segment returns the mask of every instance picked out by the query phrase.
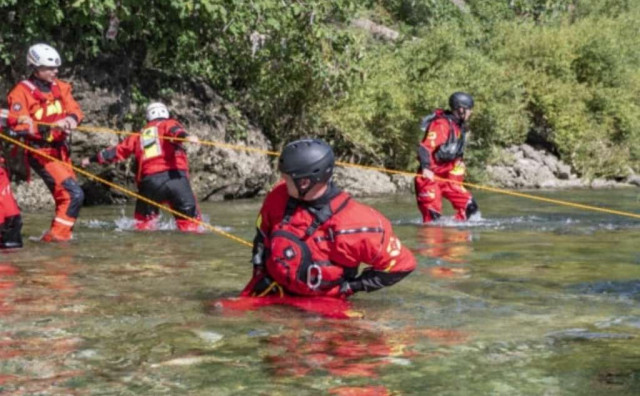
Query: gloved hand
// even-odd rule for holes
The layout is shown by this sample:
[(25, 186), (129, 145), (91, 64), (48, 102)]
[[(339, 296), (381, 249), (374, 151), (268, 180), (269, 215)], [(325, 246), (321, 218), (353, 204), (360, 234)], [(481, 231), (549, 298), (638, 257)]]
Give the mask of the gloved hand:
[(200, 141), (198, 137), (194, 135), (190, 135), (185, 139), (189, 142), (195, 144), (200, 144)]
[(66, 132), (67, 132), (76, 128), (78, 124), (74, 117), (68, 116), (63, 119), (56, 121), (55, 124)]
[(424, 168), (421, 173), (423, 178), (430, 180), (434, 180), (434, 172), (426, 168)]
[(251, 263), (253, 264), (254, 268), (254, 275), (256, 272), (256, 267), (260, 267), (263, 272), (266, 260), (266, 252), (264, 244), (260, 242), (254, 242), (252, 253)]
[(17, 121), (19, 125), (22, 124), (26, 125), (26, 128), (20, 128), (21, 133), (22, 132), (26, 132), (26, 134), (30, 136), (37, 137), (38, 135), (38, 125), (34, 123), (32, 119), (30, 117), (26, 116), (20, 116)]
[(253, 265), (253, 277), (258, 277), (263, 275), (267, 272), (265, 270), (264, 249), (264, 245), (260, 244), (256, 244), (254, 247), (254, 253), (252, 257), (251, 262)]

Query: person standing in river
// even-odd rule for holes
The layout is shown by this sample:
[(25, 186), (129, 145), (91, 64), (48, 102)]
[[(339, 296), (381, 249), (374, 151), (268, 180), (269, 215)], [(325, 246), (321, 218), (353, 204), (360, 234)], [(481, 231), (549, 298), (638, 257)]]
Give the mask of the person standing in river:
[(442, 196), (450, 201), (456, 212), (455, 219), (460, 220), (466, 220), (478, 211), (478, 205), (470, 192), (462, 185), (466, 171), (463, 158), (467, 132), (467, 122), (471, 116), (474, 105), (474, 101), (471, 95), (463, 92), (454, 92), (449, 99), (449, 110), (438, 109), (432, 114), (423, 120), (422, 125), (424, 132), (424, 136), (418, 147), (418, 159), (420, 163), (418, 173), (414, 180), (418, 207), (422, 215), (423, 223), (428, 223), (442, 217)]
[[(199, 230), (198, 223), (192, 220), (201, 220), (197, 203), (189, 181), (189, 171), (187, 154), (182, 144), (184, 140), (194, 143), (200, 142), (196, 136), (189, 136), (182, 125), (177, 120), (170, 118), (168, 108), (162, 103), (156, 102), (148, 105), (146, 111), (147, 124), (143, 127), (140, 133), (131, 135), (117, 145), (102, 150), (92, 157), (83, 158), (81, 163), (84, 168), (93, 162), (103, 164), (119, 162), (133, 155), (137, 164), (136, 181), (141, 195), (155, 202), (169, 202), (171, 208), (190, 218), (189, 220), (175, 215), (176, 227), (181, 231), (195, 232)], [(139, 199), (136, 203), (134, 216), (137, 230), (153, 230), (156, 226), (159, 211), (157, 207)]]
[(27, 62), (30, 72), (30, 77), (19, 82), (8, 94), (8, 119), (11, 130), (20, 135), (35, 152), (25, 152), (28, 164), (42, 179), (53, 196), (55, 203), (55, 214), (49, 230), (44, 233), (40, 240), (47, 242), (56, 241), (69, 241), (72, 237), (72, 232), (84, 200), (84, 194), (76, 179), (76, 175), (70, 166), (70, 156), (69, 137), (71, 133), (83, 119), (84, 115), (71, 93), (73, 87), (68, 83), (57, 79), (58, 71), (61, 64), (61, 57), (54, 48), (46, 44), (35, 44), (28, 49)]
[[(279, 161), (279, 168), (283, 180), (266, 196), (257, 220), (257, 229), (253, 247), (253, 277), (240, 295), (247, 296), (261, 296), (278, 295), (298, 296), (347, 297), (357, 292), (371, 292), (397, 283), (413, 271), (416, 266), (415, 257), (400, 241), (395, 235), (388, 219), (372, 208), (358, 202), (331, 182), (335, 163), (333, 150), (326, 142), (316, 139), (304, 139), (291, 142), (283, 148)], [(362, 262), (369, 266), (359, 274), (357, 269)]]
[[(22, 227), (22, 219), (20, 209), (11, 190), (9, 172), (6, 165), (4, 157), (0, 156), (0, 248), (21, 248), (23, 245), (21, 233)], [(8, 128), (8, 110), (2, 109), (0, 112), (0, 134), (5, 133), (9, 134), (11, 137), (15, 137)]]

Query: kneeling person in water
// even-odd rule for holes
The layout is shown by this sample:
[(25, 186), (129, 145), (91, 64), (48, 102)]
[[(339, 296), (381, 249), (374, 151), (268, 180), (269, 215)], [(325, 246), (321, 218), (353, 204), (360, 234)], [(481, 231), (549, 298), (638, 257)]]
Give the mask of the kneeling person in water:
[[(82, 166), (86, 167), (92, 162), (103, 164), (119, 162), (133, 155), (137, 164), (136, 181), (141, 195), (155, 202), (168, 202), (173, 209), (191, 218), (200, 219), (200, 215), (196, 200), (190, 185), (188, 171), (188, 158), (181, 141), (170, 140), (173, 138), (186, 138), (189, 142), (196, 143), (200, 140), (195, 136), (188, 136), (182, 125), (177, 121), (169, 117), (169, 111), (163, 103), (150, 103), (146, 110), (147, 123), (139, 134), (129, 136), (119, 144), (99, 151), (95, 156), (82, 159)], [(159, 212), (158, 208), (141, 200), (137, 200), (135, 208), (136, 228), (140, 230), (150, 230), (154, 228)], [(180, 231), (198, 231), (198, 226), (196, 222), (175, 216), (176, 224)]]
[[(324, 141), (315, 139), (293, 141), (286, 145), (280, 156), (279, 167), (283, 179), (266, 197), (257, 220), (257, 231), (253, 247), (253, 277), (241, 294), (245, 296), (285, 295), (344, 297), (360, 291), (371, 292), (398, 282), (414, 270), (416, 261), (412, 253), (402, 245), (394, 234), (389, 220), (372, 208), (358, 202), (331, 182), (334, 166), (334, 154), (331, 147)], [(358, 274), (360, 262), (371, 266)]]

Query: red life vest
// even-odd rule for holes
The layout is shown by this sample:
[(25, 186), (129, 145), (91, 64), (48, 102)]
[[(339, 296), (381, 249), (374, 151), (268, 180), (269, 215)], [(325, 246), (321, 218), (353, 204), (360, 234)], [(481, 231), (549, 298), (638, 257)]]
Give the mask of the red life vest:
[[(270, 254), (266, 264), (267, 271), (274, 280), (292, 294), (308, 296), (324, 295), (330, 289), (340, 284), (346, 279), (354, 277), (358, 269), (339, 266), (330, 261), (330, 250), (327, 244), (333, 242), (333, 230), (325, 226), (329, 219), (349, 205), (350, 197), (348, 193), (341, 192), (319, 210), (311, 208), (301, 208), (295, 200), (290, 199), (287, 203), (284, 219), (274, 227), (270, 237)], [(308, 213), (312, 213), (310, 225)]]
[(149, 122), (140, 132), (139, 145), (135, 152), (136, 158), (138, 165), (137, 179), (139, 180), (144, 176), (169, 170), (183, 170), (188, 172), (188, 157), (181, 143), (166, 139), (166, 137), (177, 137), (176, 131), (180, 131), (184, 132), (182, 125), (177, 121), (173, 119), (162, 119)]

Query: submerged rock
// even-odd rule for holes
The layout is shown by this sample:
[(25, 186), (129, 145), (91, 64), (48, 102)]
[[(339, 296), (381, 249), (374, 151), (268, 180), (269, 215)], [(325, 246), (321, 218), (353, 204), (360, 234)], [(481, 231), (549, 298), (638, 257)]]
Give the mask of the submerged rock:
[(572, 328), (574, 329), (569, 329), (548, 333), (544, 336), (551, 338), (561, 340), (585, 340), (608, 339), (631, 339), (636, 337), (630, 334), (622, 333), (613, 333), (597, 332), (589, 331), (583, 328)]
[(210, 344), (214, 344), (223, 339), (223, 335), (213, 331), (199, 330), (193, 330), (193, 333), (203, 340)]
[(632, 280), (630, 281), (607, 281), (584, 283), (576, 285), (572, 287), (576, 292), (587, 294), (598, 294), (627, 299), (640, 300), (640, 280)]
[(634, 316), (624, 316), (622, 317), (617, 317), (598, 322), (594, 325), (599, 328), (606, 328), (614, 326), (625, 326), (640, 329), (640, 317)]
[(172, 366), (188, 366), (197, 365), (205, 363), (209, 363), (213, 362), (218, 363), (227, 363), (231, 361), (230, 359), (222, 358), (217, 356), (209, 355), (205, 355), (203, 356), (190, 356), (177, 358), (166, 361), (159, 363), (153, 364), (152, 363), (150, 367), (154, 368)]
[(627, 180), (628, 183), (640, 187), (640, 175), (635, 175), (635, 174), (628, 177)]

